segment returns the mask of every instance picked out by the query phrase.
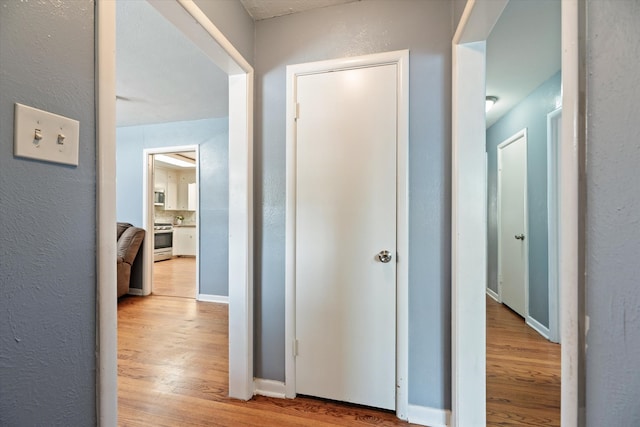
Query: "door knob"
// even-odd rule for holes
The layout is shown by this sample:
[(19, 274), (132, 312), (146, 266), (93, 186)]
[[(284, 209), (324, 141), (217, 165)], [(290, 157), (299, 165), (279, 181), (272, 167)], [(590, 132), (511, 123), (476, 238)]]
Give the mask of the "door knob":
[(378, 260), (383, 263), (387, 263), (391, 261), (392, 257), (390, 252), (386, 250), (382, 250), (377, 256)]
[(521, 234), (513, 236), (516, 238), (514, 239), (516, 239), (524, 241), (525, 237), (524, 234)]

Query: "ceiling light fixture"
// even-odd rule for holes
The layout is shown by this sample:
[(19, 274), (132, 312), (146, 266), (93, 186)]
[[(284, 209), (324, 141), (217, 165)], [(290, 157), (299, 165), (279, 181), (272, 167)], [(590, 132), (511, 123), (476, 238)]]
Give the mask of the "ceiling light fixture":
[(493, 106), (494, 106), (498, 99), (497, 97), (493, 96), (486, 96), (485, 112), (489, 112)]
[(167, 163), (176, 166), (186, 168), (194, 168), (195, 166), (195, 161), (194, 163), (190, 163), (186, 161), (178, 159), (174, 157), (166, 155), (158, 154), (155, 155), (155, 160), (165, 163)]

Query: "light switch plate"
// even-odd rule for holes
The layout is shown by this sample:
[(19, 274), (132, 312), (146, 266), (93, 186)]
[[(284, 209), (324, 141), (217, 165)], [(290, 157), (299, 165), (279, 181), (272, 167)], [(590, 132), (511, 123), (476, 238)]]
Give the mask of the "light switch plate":
[(15, 103), (14, 152), (16, 156), (29, 158), (70, 165), (78, 166), (79, 132), (79, 122), (75, 120), (21, 104)]

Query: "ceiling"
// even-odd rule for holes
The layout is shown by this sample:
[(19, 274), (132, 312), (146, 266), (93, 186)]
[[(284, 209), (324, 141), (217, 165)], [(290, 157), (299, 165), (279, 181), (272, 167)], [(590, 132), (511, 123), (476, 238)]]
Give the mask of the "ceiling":
[[(224, 117), (228, 116), (228, 77), (200, 50), (146, 1), (118, 1), (117, 6), (117, 52), (117, 126), (125, 126)], [(498, 96), (498, 102), (487, 115), (487, 126), (491, 125), (538, 86), (560, 69), (560, 0), (511, 0), (487, 41), (487, 95)], [(257, 20), (360, 0), (240, 0), (252, 17)]]
[(560, 0), (512, 0), (508, 4), (487, 40), (487, 68), (486, 95), (498, 97), (498, 101), (487, 115), (487, 127), (491, 126), (502, 116), (561, 68), (561, 45)]
[(228, 116), (228, 77), (210, 59), (146, 1), (117, 1), (116, 6), (116, 64), (117, 126), (126, 126), (223, 117)]
[(352, 2), (361, 0), (240, 0), (247, 11), (254, 21), (257, 21), (314, 9)]

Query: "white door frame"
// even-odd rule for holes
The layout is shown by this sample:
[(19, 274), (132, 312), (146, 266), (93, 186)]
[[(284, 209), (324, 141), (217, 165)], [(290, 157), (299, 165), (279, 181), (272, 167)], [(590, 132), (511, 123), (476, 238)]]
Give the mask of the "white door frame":
[(523, 243), (525, 247), (524, 283), (525, 289), (525, 318), (528, 324), (530, 320), (529, 311), (529, 250), (528, 206), (528, 186), (527, 165), (528, 153), (527, 130), (523, 129), (502, 142), (497, 147), (497, 166), (498, 170), (497, 179), (497, 237), (498, 257), (498, 295), (499, 301), (503, 303), (502, 292), (502, 261), (503, 249), (501, 244), (502, 232), (501, 228), (502, 218), (501, 212), (502, 192), (502, 183), (501, 172), (503, 159), (501, 150), (510, 144), (515, 142), (521, 138), (524, 138), (525, 150), (524, 190), (524, 229), (525, 239)]
[[(153, 154), (175, 153), (189, 151), (195, 152), (196, 178), (196, 188), (199, 196), (200, 190), (200, 180), (199, 175), (200, 165), (199, 160), (200, 156), (199, 151), (199, 145), (185, 145), (179, 146), (149, 148), (143, 150), (143, 199), (142, 208), (143, 228), (146, 230), (153, 230), (154, 220), (153, 190), (154, 192), (153, 177), (154, 169)], [(154, 239), (149, 238), (144, 240), (143, 275), (142, 295), (148, 295), (152, 293), (153, 271), (154, 259), (153, 255), (154, 251)], [(200, 294), (200, 227), (199, 223), (200, 209), (198, 205), (196, 219), (196, 256), (196, 273), (195, 294), (197, 299)], [(199, 204), (200, 199), (198, 195), (197, 199)]]
[[(452, 42), (452, 133), (453, 137), (452, 150), (452, 426), (482, 426), (486, 424), (486, 360), (485, 337), (486, 317), (485, 308), (486, 268), (486, 186), (483, 153), (485, 149), (485, 89), (486, 39), (507, 4), (507, 0), (468, 0)], [(562, 202), (559, 225), (560, 244), (559, 248), (562, 322), (561, 327), (562, 352), (561, 422), (564, 427), (578, 426), (583, 421), (584, 405), (583, 350), (579, 330), (584, 331), (584, 301), (580, 298), (584, 284), (579, 273), (581, 262), (580, 240), (583, 211), (579, 194), (580, 157), (585, 113), (579, 113), (585, 97), (580, 95), (580, 89), (584, 83), (584, 70), (580, 65), (580, 59), (584, 54), (579, 36), (583, 29), (584, 5), (578, 0), (563, 0), (561, 5), (563, 114), (562, 119), (561, 172), (559, 190)]]
[[(250, 399), (253, 394), (253, 193), (252, 185), (253, 111), (253, 68), (241, 55), (192, 0), (149, 0), (150, 4), (173, 22), (180, 30), (203, 50), (229, 77), (229, 330), (234, 332), (229, 335), (229, 393), (232, 398)], [(115, 226), (116, 222), (115, 157), (116, 126), (115, 113), (116, 79), (115, 56), (116, 10), (114, 1), (98, 0), (96, 4), (96, 30), (97, 166), (97, 270), (96, 363), (97, 421), (99, 426), (117, 426), (117, 323)]]
[(295, 272), (296, 164), (296, 77), (300, 75), (390, 64), (397, 64), (398, 76), (397, 194), (397, 262), (396, 377), (396, 413), (399, 418), (407, 420), (408, 398), (408, 262), (409, 258), (408, 231), (408, 150), (409, 50), (391, 52), (287, 66), (286, 149), (286, 218), (285, 295), (285, 397), (295, 398), (295, 359), (292, 347), (295, 339)]
[(560, 316), (559, 277), (559, 265), (558, 260), (559, 246), (558, 190), (560, 167), (560, 142), (557, 138), (561, 125), (562, 106), (547, 114), (547, 191), (548, 221), (548, 282), (549, 304), (549, 334), (548, 339), (553, 342), (560, 343), (559, 323)]

